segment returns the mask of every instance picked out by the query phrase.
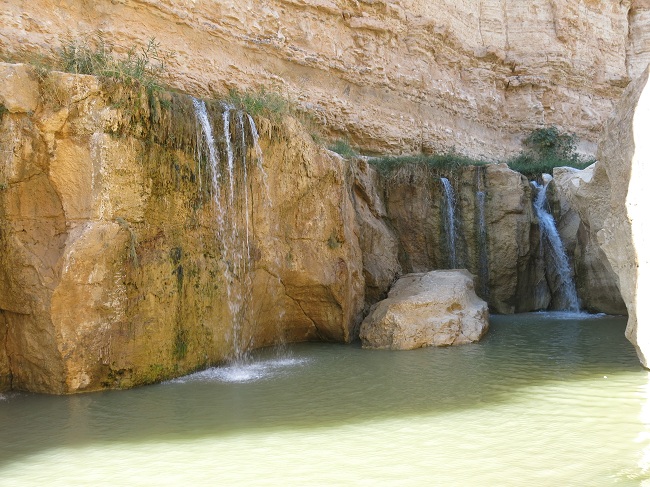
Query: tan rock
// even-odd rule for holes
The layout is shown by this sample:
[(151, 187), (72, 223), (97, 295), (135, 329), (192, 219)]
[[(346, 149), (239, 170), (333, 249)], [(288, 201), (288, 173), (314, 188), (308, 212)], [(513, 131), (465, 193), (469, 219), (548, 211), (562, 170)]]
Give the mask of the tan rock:
[[(11, 369), (8, 356), (7, 351), (5, 346), (0, 346), (0, 391), (10, 390), (11, 386)], [(0, 312), (0, 343), (6, 343), (7, 325), (3, 312)]]
[(352, 163), (354, 174), (354, 182), (352, 190), (356, 213), (356, 223), (359, 230), (359, 242), (363, 259), (363, 270), (365, 282), (365, 292), (366, 308), (385, 297), (391, 285), (401, 273), (401, 267), (398, 259), (399, 245), (398, 239), (387, 223), (387, 214), (383, 200), (379, 193), (381, 186), (377, 172), (363, 159), (358, 159)]
[[(0, 242), (5, 250), (0, 256), (0, 386), (55, 394), (139, 385), (175, 376), (233, 357), (238, 351), (284, 342), (316, 339), (347, 342), (356, 336), (363, 306), (364, 281), (354, 205), (347, 184), (348, 163), (316, 144), (301, 125), (289, 118), (273, 123), (259, 119), (263, 158), (260, 162), (252, 145), (246, 152), (248, 179), (243, 181), (243, 156), (236, 146), (236, 197), (230, 207), (238, 209), (231, 222), (220, 217), (211, 186), (212, 170), (191, 144), (177, 144), (197, 137), (192, 101), (181, 95), (164, 94), (177, 111), (162, 110), (152, 122), (149, 103), (124, 104), (141, 96), (118, 87), (102, 87), (93, 77), (54, 74), (67, 114), (57, 119), (51, 106), (32, 114), (14, 114), (0, 126), (0, 140), (6, 145), (1, 168), (4, 185), (0, 193)], [(211, 110), (218, 152), (226, 156), (220, 104), (215, 104)], [(241, 129), (233, 112), (232, 126), (241, 144)], [(223, 235), (221, 225), (239, 230), (235, 236)]]
[(0, 62), (0, 105), (5, 107), (11, 113), (25, 113), (35, 111), (38, 105), (39, 96), (38, 83), (35, 81), (31, 66), (18, 64), (9, 64)]
[(650, 329), (647, 325), (650, 319), (650, 302), (647, 298), (650, 294), (650, 224), (647, 203), (647, 183), (649, 176), (650, 141), (647, 135), (647, 128), (650, 124), (650, 89), (648, 85), (648, 68), (642, 75), (630, 85), (606, 126), (598, 150), (599, 166), (594, 177), (605, 178), (609, 181), (609, 213), (601, 230), (597, 232), (598, 244), (603, 250), (613, 270), (617, 275), (621, 294), (626, 305), (629, 316), (626, 335), (635, 346), (642, 364), (647, 368), (650, 364)]
[(63, 8), (51, 0), (12, 1), (0, 13), (0, 49), (9, 55), (42, 54), (59, 48), (63, 39), (99, 31), (122, 52), (145, 44), (154, 32), (162, 50), (174, 50), (178, 55), (168, 64), (168, 79), (175, 88), (200, 95), (226, 92), (228, 88), (275, 88), (323, 118), (333, 134), (348, 134), (353, 143), (376, 152), (416, 152), (454, 148), (474, 156), (497, 158), (518, 150), (521, 136), (542, 124), (553, 124), (579, 135), (582, 150), (593, 151), (601, 125), (630, 78), (647, 64), (650, 17), (646, 0), (570, 2), (565, 0), (532, 0), (525, 3), (505, 3), (501, 0), (399, 0), (386, 2), (270, 0), (261, 9), (255, 1), (189, 2), (178, 0), (120, 2), (101, 0), (90, 4), (70, 2)]
[[(468, 167), (447, 174), (455, 191), (457, 238), (456, 244), (457, 266), (466, 268), (479, 277), (479, 285), (485, 288), (478, 291), (496, 313), (512, 313), (546, 308), (550, 300), (549, 290), (544, 279), (543, 265), (538, 258), (539, 233), (533, 224), (532, 195), (527, 179), (504, 164), (491, 164), (482, 168)], [(384, 181), (387, 213), (387, 219), (399, 242), (399, 260), (404, 272), (419, 272), (450, 267), (449, 252), (442, 213), (444, 209), (443, 192), (439, 174), (419, 168), (403, 167)], [(484, 214), (486, 229), (485, 249), (480, 248), (477, 194), (479, 190), (478, 180), (485, 195)]]
[(499, 313), (513, 313), (546, 308), (550, 299), (547, 288), (543, 280), (543, 267), (537, 258), (538, 254), (539, 236), (535, 227), (530, 225), (533, 220), (532, 195), (528, 180), (520, 174), (503, 164), (489, 165), (485, 168), (485, 185), (486, 197), (485, 214), (487, 230), (489, 273), (489, 303), (493, 310)]
[(610, 189), (607, 179), (595, 176), (600, 163), (596, 163), (583, 170), (568, 168), (555, 168), (553, 172), (552, 194), (558, 201), (558, 215), (556, 219), (561, 238), (567, 251), (575, 265), (576, 286), (582, 308), (595, 312), (603, 312), (611, 314), (626, 314), (626, 308), (620, 293), (618, 279), (598, 241), (598, 233), (603, 229), (604, 221), (609, 210)]
[(379, 302), (364, 320), (361, 326), (360, 337), (365, 348), (374, 348), (406, 350), (430, 346), (460, 345), (478, 341), (488, 330), (488, 308), (486, 303), (478, 298), (474, 291), (473, 276), (464, 270), (452, 270), (410, 274), (401, 277), (392, 287), (386, 299)]

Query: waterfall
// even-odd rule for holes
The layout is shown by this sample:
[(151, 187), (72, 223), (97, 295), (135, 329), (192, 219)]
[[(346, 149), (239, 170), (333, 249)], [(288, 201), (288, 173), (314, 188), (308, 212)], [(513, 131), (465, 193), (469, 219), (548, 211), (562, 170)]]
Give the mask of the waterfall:
[(238, 128), (241, 135), (241, 154), (243, 170), (244, 186), (244, 201), (246, 225), (246, 240), (247, 258), (250, 262), (250, 243), (249, 226), (250, 228), (249, 214), (247, 210), (249, 206), (249, 190), (248, 179), (247, 162), (246, 158), (247, 154), (246, 137), (244, 126), (243, 113), (240, 109), (237, 113)]
[[(212, 180), (212, 189), (218, 191), (215, 194), (214, 199), (217, 204), (220, 204), (219, 185), (218, 181), (220, 177), (219, 168), (219, 160), (211, 124), (208, 115), (205, 103), (201, 100), (193, 98), (193, 103), (197, 120), (201, 129), (202, 137), (197, 135), (197, 159), (200, 159), (200, 155), (207, 147), (209, 167), (214, 169), (211, 174)], [(201, 188), (201, 178), (200, 171), (201, 165), (199, 160), (198, 168), (199, 182), (199, 188)], [(217, 213), (221, 217), (221, 210)]]
[(443, 219), (445, 236), (448, 249), (449, 261), (449, 268), (454, 269), (458, 266), (456, 251), (456, 235), (455, 212), (455, 196), (454, 191), (448, 179), (443, 177), (440, 180), (444, 189), (444, 208)]
[(539, 222), (541, 246), (547, 266), (547, 270), (555, 273), (559, 282), (558, 289), (561, 308), (570, 311), (579, 312), (579, 302), (568, 258), (561, 240), (553, 217), (546, 208), (547, 204), (546, 194), (547, 184), (541, 185), (533, 181), (532, 184), (538, 191), (534, 201), (534, 210)]
[[(263, 186), (265, 193), (265, 197), (263, 202), (267, 211), (271, 212), (274, 207), (273, 202), (268, 184), (268, 178), (263, 166), (264, 161), (263, 154), (259, 141), (259, 134), (253, 118), (250, 114), (246, 114), (253, 143), (253, 148), (255, 152), (258, 172), (261, 176)], [(282, 304), (278, 303), (275, 308), (277, 312), (276, 326), (276, 330), (278, 341), (276, 345), (279, 355), (287, 357), (289, 353), (286, 347), (286, 340), (282, 324), (286, 311)], [(283, 266), (282, 257), (279, 253), (274, 253), (271, 258), (275, 265), (278, 272), (275, 276), (278, 288), (284, 288), (279, 271)], [(278, 221), (275, 220), (269, 233), (271, 235), (279, 235)], [(273, 275), (270, 269), (266, 269), (269, 274)]]
[[(241, 176), (235, 177), (235, 158), (230, 131), (230, 113), (234, 107), (225, 104), (222, 115), (229, 189), (226, 201), (222, 201), (221, 174), (219, 153), (205, 102), (193, 98), (194, 108), (200, 131), (197, 135), (197, 150), (199, 157), (207, 160), (211, 176), (211, 186), (215, 215), (217, 222), (217, 240), (220, 246), (224, 268), (223, 274), (226, 287), (226, 293), (232, 326), (231, 339), (235, 361), (244, 361), (252, 339), (251, 335), (244, 336), (246, 325), (250, 325), (252, 308), (250, 304), (252, 289), (252, 283), (250, 249), (250, 229), (248, 179), (246, 155), (245, 134), (243, 130), (243, 114), (237, 116), (238, 125), (237, 129), (241, 131), (242, 155)], [(243, 198), (234, 198), (240, 186), (243, 191)], [(245, 233), (241, 234), (242, 225)]]
[(249, 125), (253, 139), (254, 147), (258, 161), (258, 165), (261, 169), (263, 161), (263, 156), (261, 148), (259, 144), (259, 134), (257, 128), (253, 119), (251, 115), (247, 113), (247, 117)]
[(229, 198), (229, 203), (232, 205), (234, 201), (234, 155), (231, 138), (230, 129), (230, 111), (234, 108), (230, 105), (224, 103), (224, 111), (222, 115), (223, 121), (223, 130), (226, 143), (227, 165), (229, 177), (229, 185), (230, 189)]

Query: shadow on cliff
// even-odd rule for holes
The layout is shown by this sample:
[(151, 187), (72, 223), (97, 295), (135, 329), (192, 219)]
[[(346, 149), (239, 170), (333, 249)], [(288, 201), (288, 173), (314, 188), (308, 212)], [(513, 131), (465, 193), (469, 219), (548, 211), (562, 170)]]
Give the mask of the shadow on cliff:
[(252, 432), (263, 433), (294, 429), (313, 430), (385, 418), (412, 417), (415, 425), (419, 416), (486, 407), (510, 402), (526, 393), (526, 388), (614, 376), (619, 373), (642, 372), (632, 347), (624, 338), (624, 319), (613, 318), (545, 323), (521, 323), (520, 317), (493, 317), (491, 331), (482, 343), (459, 347), (398, 352), (362, 350), (358, 345), (303, 344), (291, 348), (296, 365), (278, 369), (274, 376), (248, 383), (228, 383), (200, 380), (161, 384), (128, 391), (114, 391), (62, 397), (24, 394), (10, 395), (0, 402), (0, 467), (51, 448), (75, 448), (112, 443), (128, 444), (199, 439)]

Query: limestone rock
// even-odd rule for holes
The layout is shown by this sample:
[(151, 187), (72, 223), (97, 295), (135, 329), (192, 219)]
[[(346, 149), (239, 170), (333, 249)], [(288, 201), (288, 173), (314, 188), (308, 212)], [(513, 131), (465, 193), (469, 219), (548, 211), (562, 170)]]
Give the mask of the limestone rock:
[(539, 232), (533, 224), (532, 195), (528, 180), (518, 172), (511, 170), (506, 164), (496, 164), (485, 167), (485, 183), (486, 197), (485, 214), (487, 230), (489, 273), (489, 302), (492, 309), (499, 313), (521, 312), (547, 308), (550, 297), (543, 281), (543, 269), (538, 259)]
[[(538, 259), (539, 232), (533, 223), (532, 196), (527, 179), (504, 164), (490, 164), (484, 167), (469, 167), (447, 174), (455, 191), (457, 236), (456, 243), (457, 265), (468, 269), (478, 277), (478, 292), (497, 313), (509, 313), (543, 309), (549, 304), (550, 296), (544, 278), (542, 263)], [(449, 268), (449, 252), (445, 228), (442, 216), (444, 210), (443, 191), (439, 174), (434, 174), (422, 168), (403, 167), (383, 181), (388, 221), (398, 240), (400, 265), (405, 272), (419, 272)], [(484, 194), (484, 217), (486, 229), (486, 241), (482, 243), (479, 236), (479, 205), (477, 199), (479, 188)]]
[(429, 346), (440, 346), (465, 344), (477, 341), (488, 331), (488, 311), (487, 304), (475, 295), (472, 275), (464, 270), (453, 270), (411, 274), (403, 276), (394, 284), (386, 299), (379, 302), (362, 323), (360, 336), (364, 347), (405, 350)]
[(354, 143), (376, 152), (419, 152), (455, 148), (469, 155), (497, 158), (518, 151), (522, 135), (543, 124), (553, 124), (578, 134), (583, 150), (592, 153), (601, 125), (630, 78), (647, 64), (650, 34), (648, 8), (645, 0), (571, 2), (564, 0), (535, 0), (505, 3), (501, 0), (406, 0), (384, 1), (326, 0), (321, 1), (269, 0), (262, 9), (254, 0), (197, 2), (175, 0), (67, 2), (64, 7), (51, 0), (9, 2), (0, 13), (0, 51), (14, 57), (44, 54), (60, 47), (63, 40), (99, 31), (123, 53), (131, 47), (144, 46), (154, 32), (161, 51), (174, 50), (177, 56), (168, 63), (168, 78), (175, 88), (199, 95), (225, 94), (229, 88), (276, 88), (321, 117), (334, 134), (347, 134)]
[(30, 66), (19, 64), (9, 64), (0, 62), (0, 106), (4, 106), (10, 113), (23, 113), (32, 112), (37, 109), (39, 95), (38, 84), (34, 79), (34, 74)]
[(631, 84), (606, 125), (598, 150), (599, 166), (594, 177), (607, 181), (609, 186), (608, 213), (601, 230), (597, 232), (598, 244), (603, 250), (613, 270), (618, 277), (619, 288), (629, 316), (626, 335), (635, 346), (642, 365), (650, 367), (650, 300), (650, 216), (648, 209), (647, 181), (650, 177), (650, 141), (646, 131), (650, 124), (650, 88), (648, 84), (648, 68), (640, 77)]
[(401, 267), (398, 260), (399, 244), (397, 236), (388, 225), (386, 219), (387, 215), (384, 202), (380, 194), (380, 186), (378, 174), (365, 160), (360, 158), (353, 162), (354, 180), (352, 191), (356, 214), (356, 222), (359, 230), (359, 241), (363, 258), (363, 268), (365, 284), (365, 298), (367, 307), (384, 298), (392, 284), (401, 273)]
[[(241, 230), (229, 242), (220, 241), (220, 222), (210, 183), (214, 171), (187, 141), (196, 140), (197, 125), (190, 97), (163, 92), (166, 109), (141, 101), (145, 93), (99, 82), (95, 77), (53, 73), (45, 81), (61, 95), (56, 104), (40, 103), (34, 112), (4, 113), (0, 127), (0, 174), (0, 383), (0, 387), (51, 393), (64, 393), (136, 386), (179, 375), (232, 357), (237, 351), (286, 342), (316, 340), (347, 342), (355, 338), (363, 309), (364, 277), (354, 204), (348, 187), (348, 163), (316, 144), (302, 126), (291, 118), (274, 122), (258, 119), (262, 159), (252, 146), (237, 148), (237, 178), (243, 178), (242, 165), (247, 161), (247, 185), (238, 179), (232, 207), (243, 208), (239, 220), (225, 223)], [(221, 156), (226, 149), (220, 105), (214, 104), (212, 118)], [(234, 270), (233, 257), (225, 246), (239, 244), (246, 255), (245, 271)], [(253, 137), (249, 128), (243, 135), (235, 112), (231, 123), (243, 145)], [(236, 316), (229, 303), (231, 290), (241, 302)]]
[(595, 312), (602, 312), (612, 314), (626, 314), (626, 308), (620, 293), (618, 279), (598, 241), (598, 233), (603, 229), (604, 221), (609, 210), (610, 189), (607, 179), (597, 176), (601, 171), (602, 163), (596, 163), (583, 170), (568, 168), (555, 168), (553, 172), (552, 195), (557, 201), (557, 214), (558, 230), (567, 252), (575, 263), (576, 286), (582, 308)]

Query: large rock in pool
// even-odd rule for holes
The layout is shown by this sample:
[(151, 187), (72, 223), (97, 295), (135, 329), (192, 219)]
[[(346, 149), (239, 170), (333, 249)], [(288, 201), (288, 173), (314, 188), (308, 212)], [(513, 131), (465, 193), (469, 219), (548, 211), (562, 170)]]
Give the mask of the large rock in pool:
[(488, 304), (476, 296), (472, 275), (467, 270), (439, 270), (426, 273), (416, 273), (405, 275), (394, 284), (386, 299), (376, 304), (362, 323), (360, 335), (364, 348), (373, 348), (406, 350), (435, 345), (436, 346), (458, 345), (478, 341), (488, 330)]

